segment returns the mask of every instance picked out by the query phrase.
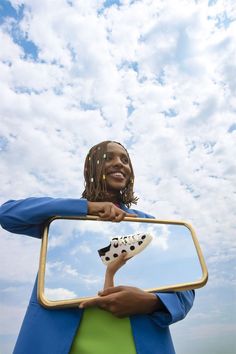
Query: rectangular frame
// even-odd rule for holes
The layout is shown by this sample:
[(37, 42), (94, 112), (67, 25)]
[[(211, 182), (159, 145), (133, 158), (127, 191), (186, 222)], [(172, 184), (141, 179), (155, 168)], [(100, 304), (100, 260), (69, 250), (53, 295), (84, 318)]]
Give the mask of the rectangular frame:
[[(60, 300), (52, 301), (47, 299), (44, 293), (45, 286), (44, 285), (45, 281), (46, 261), (47, 256), (48, 236), (50, 224), (55, 220), (59, 219), (72, 220), (82, 220), (103, 221), (98, 217), (89, 215), (85, 217), (69, 217), (57, 216), (50, 218), (47, 222), (43, 231), (42, 243), (41, 247), (38, 278), (37, 295), (39, 303), (46, 308), (63, 308), (78, 307), (80, 303), (86, 299), (93, 299), (98, 296), (90, 297), (83, 297), (74, 299), (64, 300)], [(192, 282), (186, 283), (182, 283), (154, 288), (149, 289), (145, 289), (145, 291), (150, 292), (158, 292), (181, 291), (200, 288), (204, 286), (207, 282), (208, 278), (208, 273), (207, 268), (199, 243), (195, 232), (193, 228), (189, 223), (182, 221), (159, 220), (155, 219), (143, 218), (129, 217), (125, 217), (123, 221), (126, 222), (134, 222), (153, 223), (160, 224), (179, 225), (187, 227), (190, 231), (197, 253), (202, 272), (202, 276), (199, 280)]]

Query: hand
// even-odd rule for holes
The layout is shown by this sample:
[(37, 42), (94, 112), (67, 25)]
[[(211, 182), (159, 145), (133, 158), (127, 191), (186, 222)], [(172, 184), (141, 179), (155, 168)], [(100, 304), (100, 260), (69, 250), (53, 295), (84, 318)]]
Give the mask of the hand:
[(90, 300), (82, 302), (79, 307), (82, 308), (86, 308), (96, 306), (110, 312), (114, 315), (118, 317), (124, 317), (136, 314), (147, 314), (157, 310), (162, 310), (164, 306), (162, 305), (161, 301), (157, 298), (155, 294), (149, 293), (135, 287), (125, 286), (119, 286), (117, 287), (111, 287), (99, 293), (99, 297), (95, 299)]
[(108, 221), (113, 221), (118, 222), (122, 221), (125, 217), (134, 217), (138, 216), (135, 214), (131, 214), (127, 213), (112, 203), (110, 202), (92, 202), (88, 201), (88, 214), (90, 215), (94, 215), (99, 216), (101, 220)]
[(132, 257), (127, 257), (127, 253), (125, 252), (123, 253), (121, 253), (116, 259), (111, 262), (110, 261), (107, 265), (106, 273), (113, 275), (127, 262), (127, 260), (131, 258)]

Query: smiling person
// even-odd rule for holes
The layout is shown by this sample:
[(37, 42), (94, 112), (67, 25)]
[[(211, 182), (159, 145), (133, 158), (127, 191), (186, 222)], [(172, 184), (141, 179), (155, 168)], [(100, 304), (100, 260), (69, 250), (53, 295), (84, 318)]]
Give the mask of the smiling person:
[[(45, 309), (38, 303), (37, 296), (37, 281), (36, 281), (25, 317), (14, 350), (13, 354), (110, 354), (171, 354), (175, 353), (170, 334), (169, 325), (184, 318), (192, 306), (195, 292), (191, 291), (160, 293), (148, 293), (140, 289), (126, 285), (122, 286), (115, 286), (109, 282), (95, 300), (88, 300), (81, 304), (81, 308), (52, 310)], [(0, 222), (3, 228), (11, 232), (41, 238), (45, 221), (54, 215), (73, 216), (97, 215), (102, 219), (119, 222), (123, 220), (125, 216), (136, 216), (149, 219), (151, 216), (135, 209), (130, 209), (131, 205), (138, 203), (133, 191), (134, 183), (134, 173), (128, 152), (121, 144), (111, 141), (105, 141), (91, 148), (86, 158), (84, 167), (85, 189), (80, 199), (72, 198), (54, 198), (46, 197), (17, 200), (11, 200), (2, 205), (0, 209)]]

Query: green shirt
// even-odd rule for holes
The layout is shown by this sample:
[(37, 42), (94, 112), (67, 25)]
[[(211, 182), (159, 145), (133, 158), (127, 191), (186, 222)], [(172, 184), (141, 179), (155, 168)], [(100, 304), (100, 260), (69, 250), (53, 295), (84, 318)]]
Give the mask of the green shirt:
[(74, 339), (71, 349), (70, 354), (118, 354), (123, 353), (136, 354), (136, 351), (132, 333), (130, 321), (128, 317), (120, 319), (108, 312), (97, 308), (89, 308), (84, 311), (81, 322)]

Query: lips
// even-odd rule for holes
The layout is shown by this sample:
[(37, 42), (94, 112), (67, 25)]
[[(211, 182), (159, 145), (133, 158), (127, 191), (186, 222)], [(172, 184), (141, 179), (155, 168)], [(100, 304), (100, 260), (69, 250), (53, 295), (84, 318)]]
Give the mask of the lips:
[(122, 181), (125, 177), (125, 174), (123, 172), (119, 171), (111, 171), (113, 172), (109, 172), (108, 175), (114, 178), (121, 180), (122, 178)]

